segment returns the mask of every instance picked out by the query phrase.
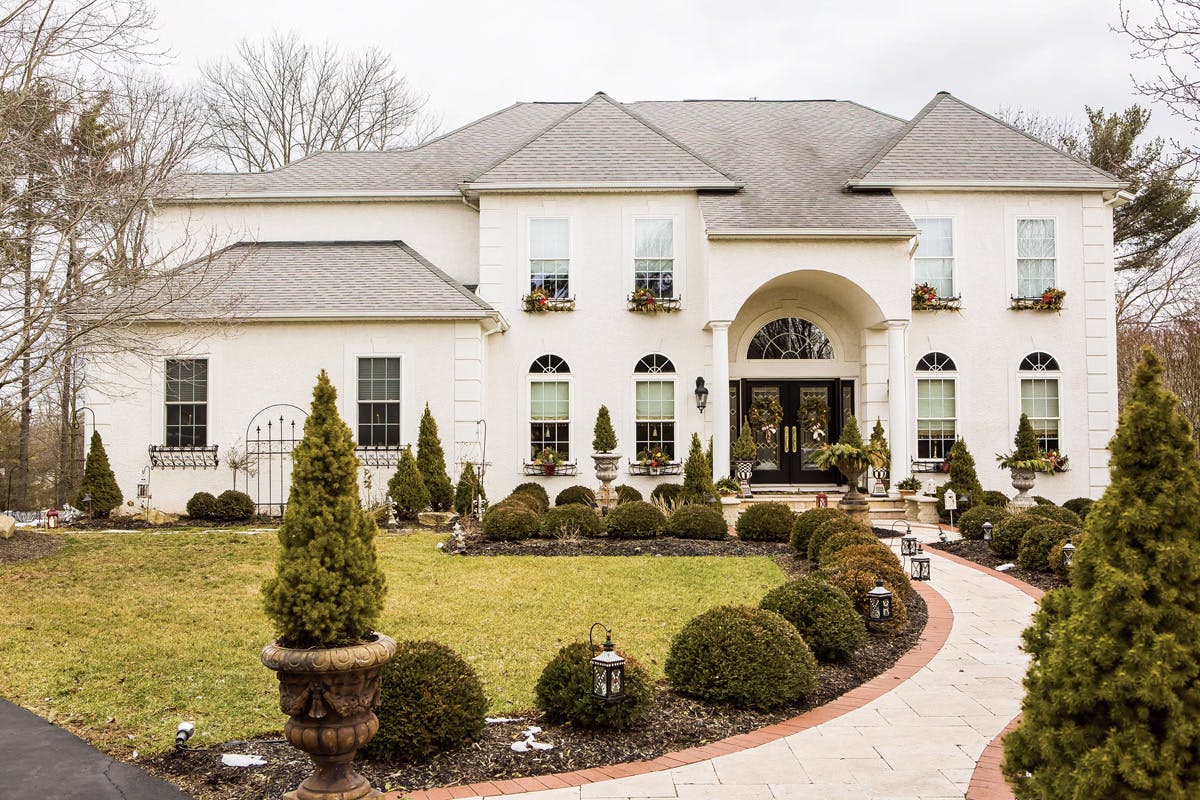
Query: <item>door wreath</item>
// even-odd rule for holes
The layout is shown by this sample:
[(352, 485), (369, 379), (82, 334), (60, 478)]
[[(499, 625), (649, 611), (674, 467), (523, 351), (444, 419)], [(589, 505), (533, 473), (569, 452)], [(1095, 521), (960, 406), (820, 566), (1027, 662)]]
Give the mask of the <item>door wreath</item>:
[(752, 402), (749, 417), (749, 422), (754, 429), (762, 434), (765, 446), (774, 447), (774, 438), (778, 432), (783, 416), (783, 409), (777, 397), (773, 395), (757, 395)]
[(826, 435), (825, 428), (829, 420), (829, 406), (825, 399), (818, 396), (810, 395), (802, 400), (798, 413), (800, 424), (803, 430), (810, 434), (816, 440), (824, 439)]

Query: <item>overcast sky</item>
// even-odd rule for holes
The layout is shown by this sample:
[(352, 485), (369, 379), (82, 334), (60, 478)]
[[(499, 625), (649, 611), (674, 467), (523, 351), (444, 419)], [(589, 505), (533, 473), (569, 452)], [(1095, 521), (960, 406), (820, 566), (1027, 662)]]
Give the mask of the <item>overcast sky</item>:
[[(1002, 105), (1017, 105), (1056, 116), (1081, 115), (1085, 103), (1116, 111), (1138, 100), (1131, 86), (1130, 72), (1148, 73), (1152, 66), (1131, 61), (1128, 40), (1109, 29), (1117, 22), (1116, 0), (939, 0), (807, 2), (701, 0), (697, 2), (608, 0), (541, 2), (535, 0), (411, 2), (396, 0), (156, 0), (163, 43), (175, 52), (174, 71), (183, 82), (195, 78), (197, 64), (232, 51), (238, 38), (267, 36), (273, 29), (293, 29), (309, 40), (329, 40), (347, 48), (376, 45), (388, 50), (415, 87), (426, 92), (446, 131), (519, 100), (582, 100), (601, 89), (619, 100), (707, 98), (850, 99), (908, 119), (942, 88), (991, 113)], [(1170, 118), (1166, 109), (1156, 109), (1152, 129), (1160, 135), (1187, 137), (1188, 127)]]

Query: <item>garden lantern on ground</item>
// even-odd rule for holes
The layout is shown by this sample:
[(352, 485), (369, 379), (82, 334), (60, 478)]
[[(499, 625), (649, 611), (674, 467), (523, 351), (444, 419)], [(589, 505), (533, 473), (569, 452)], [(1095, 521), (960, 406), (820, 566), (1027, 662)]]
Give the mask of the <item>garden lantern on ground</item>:
[(600, 653), (591, 659), (592, 675), (592, 696), (603, 703), (616, 703), (624, 699), (624, 668), (625, 660), (615, 652), (615, 646), (611, 638), (611, 630), (600, 623), (594, 623), (589, 632), (589, 644), (593, 653), (595, 649), (592, 638), (595, 627), (601, 627), (607, 634)]
[(49, 529), (53, 529), (59, 527), (59, 513), (55, 508), (50, 508), (46, 513), (46, 527)]
[(924, 553), (920, 545), (918, 545), (917, 553), (910, 560), (911, 579), (919, 581), (930, 581), (931, 571), (930, 557)]
[(983, 522), (982, 529), (983, 540), (989, 542), (993, 540), (993, 526), (990, 520)]
[(901, 552), (902, 556), (910, 557), (917, 554), (919, 546), (917, 537), (910, 533), (901, 538)]
[(892, 619), (892, 593), (884, 587), (883, 580), (877, 577), (875, 587), (867, 593), (868, 613), (868, 619), (872, 622), (885, 622)]
[(1064, 568), (1068, 568), (1072, 563), (1077, 547), (1072, 542), (1071, 538), (1069, 535), (1066, 542), (1062, 548), (1062, 563)]
[(91, 493), (85, 493), (81, 499), (86, 508), (88, 516), (92, 516), (92, 507), (93, 499)]
[(709, 392), (705, 385), (704, 377), (697, 377), (696, 381), (695, 395), (697, 408), (702, 414), (705, 410), (707, 405)]

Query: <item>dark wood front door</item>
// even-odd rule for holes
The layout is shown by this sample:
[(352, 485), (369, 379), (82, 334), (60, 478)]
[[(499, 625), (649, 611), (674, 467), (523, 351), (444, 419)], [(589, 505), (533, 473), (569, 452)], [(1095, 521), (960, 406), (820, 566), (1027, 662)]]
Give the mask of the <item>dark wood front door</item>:
[(824, 442), (838, 440), (845, 417), (853, 411), (853, 382), (839, 380), (785, 381), (746, 380), (738, 382), (740, 418), (750, 425), (758, 447), (758, 462), (751, 482), (758, 484), (833, 484), (845, 482), (838, 470), (822, 470), (813, 463), (813, 455)]

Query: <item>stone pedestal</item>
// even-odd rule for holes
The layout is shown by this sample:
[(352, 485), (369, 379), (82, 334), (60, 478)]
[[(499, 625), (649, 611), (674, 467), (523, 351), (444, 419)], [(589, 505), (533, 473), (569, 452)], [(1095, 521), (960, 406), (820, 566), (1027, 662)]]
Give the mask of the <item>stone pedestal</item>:
[(905, 498), (905, 520), (912, 522), (918, 522), (936, 524), (940, 522), (937, 510), (937, 498), (920, 495), (914, 495)]

